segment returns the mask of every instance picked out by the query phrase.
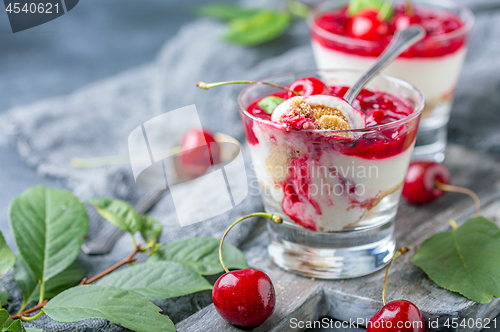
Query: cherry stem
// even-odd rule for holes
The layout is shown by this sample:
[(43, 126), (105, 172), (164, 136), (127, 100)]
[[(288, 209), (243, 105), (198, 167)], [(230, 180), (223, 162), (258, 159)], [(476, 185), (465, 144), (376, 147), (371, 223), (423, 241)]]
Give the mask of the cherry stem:
[(391, 260), (388, 264), (386, 268), (384, 281), (383, 292), (383, 301), (384, 307), (387, 303), (386, 298), (386, 289), (388, 276), (390, 268), (394, 260), (400, 256), (408, 252), (410, 250), (406, 247), (402, 247), (396, 252)]
[(30, 317), (22, 316), (20, 318), (21, 320), (26, 321), (32, 321), (46, 314), (42, 311), (39, 312), (39, 313), (35, 315)]
[(435, 181), (435, 187), (443, 191), (461, 193), (469, 195), (474, 201), (476, 206), (476, 216), (480, 216), (481, 208), (480, 200), (477, 194), (471, 190), (466, 188), (454, 186), (446, 184), (444, 184), (438, 181)]
[(252, 81), (231, 81), (212, 83), (206, 83), (201, 81), (197, 83), (197, 87), (207, 90), (211, 88), (225, 85), (234, 84), (248, 84), (263, 85), (267, 85), (275, 87), (295, 94), (296, 96), (300, 96), (301, 94), (288, 88), (284, 86), (273, 83), (268, 82)]
[(414, 16), (414, 12), (412, 0), (406, 0), (406, 4), (405, 9), (406, 15), (411, 16), (409, 17)]
[(449, 222), (450, 225), (455, 232), (459, 227), (457, 223), (452, 219), (450, 219)]
[(260, 213), (255, 213), (247, 215), (237, 220), (232, 224), (230, 225), (223, 235), (220, 242), (219, 249), (219, 257), (221, 264), (223, 267), (226, 273), (230, 272), (224, 263), (222, 255), (222, 248), (224, 240), (229, 231), (237, 224), (243, 220), (244, 220), (251, 217), (264, 217), (269, 219), (273, 221), (278, 224), (280, 224), (283, 222), (282, 218), (276, 215), (271, 214), (262, 212), (258, 212)]

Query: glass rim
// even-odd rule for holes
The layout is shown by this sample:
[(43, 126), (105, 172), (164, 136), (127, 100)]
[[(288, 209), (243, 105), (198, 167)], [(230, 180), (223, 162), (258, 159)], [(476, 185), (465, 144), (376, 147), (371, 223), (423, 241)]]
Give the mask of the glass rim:
[[(358, 129), (340, 130), (316, 129), (308, 129), (297, 131), (297, 132), (320, 133), (363, 133), (387, 129), (408, 122), (421, 115), (425, 104), (425, 97), (421, 91), (414, 85), (408, 82), (390, 75), (384, 74), (379, 74), (374, 77), (382, 77), (417, 92), (420, 97), (420, 101), (417, 105), (413, 106), (414, 111), (410, 114), (403, 118), (389, 123), (368, 127)], [(351, 73), (362, 74), (366, 72), (362, 70), (346, 69), (305, 69), (307, 70), (292, 71), (266, 77), (261, 80), (268, 82), (271, 80), (286, 76), (312, 72), (317, 73)], [(238, 96), (238, 106), (241, 113), (255, 121), (275, 125), (275, 122), (257, 117), (249, 113), (246, 108), (242, 106), (242, 97), (249, 89), (253, 88), (253, 85), (249, 85), (240, 92)]]
[[(318, 34), (322, 37), (330, 40), (337, 41), (347, 44), (348, 43), (355, 44), (359, 46), (373, 47), (373, 46), (383, 44), (379, 41), (375, 41), (363, 40), (337, 34), (333, 33), (322, 28), (315, 24), (315, 19), (320, 12), (321, 7), (328, 3), (333, 3), (337, 0), (325, 0), (314, 6), (308, 15), (307, 20), (307, 24), (310, 30)], [(468, 34), (474, 25), (475, 17), (471, 10), (466, 6), (456, 2), (448, 0), (441, 0), (432, 2), (425, 0), (420, 0), (415, 3), (423, 3), (432, 5), (442, 3), (448, 4), (452, 7), (456, 8), (465, 15), (465, 20), (460, 19), (465, 23), (461, 28), (439, 35), (431, 36), (420, 42), (423, 43), (443, 41), (455, 38), (463, 34)]]

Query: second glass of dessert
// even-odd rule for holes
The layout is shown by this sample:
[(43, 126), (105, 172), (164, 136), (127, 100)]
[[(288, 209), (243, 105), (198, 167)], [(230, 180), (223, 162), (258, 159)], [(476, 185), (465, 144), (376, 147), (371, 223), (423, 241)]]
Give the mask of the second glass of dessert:
[[(449, 0), (394, 1), (384, 1), (328, 0), (315, 8), (310, 14), (309, 23), (315, 60), (319, 69), (348, 68), (366, 70), (373, 65), (377, 58), (386, 47), (397, 29), (403, 29), (413, 24), (419, 24), (426, 30), (427, 36), (404, 53), (385, 69), (383, 73), (395, 76), (413, 84), (424, 93), (426, 100), (414, 153), (414, 159), (431, 159), (442, 162), (446, 141), (446, 126), (448, 122), (454, 93), (466, 53), (468, 35), (473, 25), (473, 15), (466, 7)], [(369, 3), (368, 8), (362, 4)]]
[(384, 266), (393, 256), (395, 245), (393, 222), (415, 141), (424, 99), (420, 91), (410, 84), (396, 78), (382, 75), (374, 78), (350, 106), (342, 97), (359, 76), (357, 71), (305, 71), (268, 78), (264, 81), (288, 87), (289, 91), (266, 85), (251, 85), (242, 92), (239, 99), (240, 112), (251, 154), (253, 165), (266, 211), (281, 216), (285, 222), (281, 225), (269, 223), (270, 244), (268, 250), (271, 257), (280, 267), (300, 274), (324, 278), (348, 278), (368, 274)]

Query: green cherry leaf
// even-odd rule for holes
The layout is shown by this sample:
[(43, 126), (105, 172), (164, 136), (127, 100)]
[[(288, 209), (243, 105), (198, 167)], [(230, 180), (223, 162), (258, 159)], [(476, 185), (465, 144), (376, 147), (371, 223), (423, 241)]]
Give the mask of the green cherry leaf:
[(80, 251), (81, 246), (88, 229), (88, 218), (85, 207), (78, 199), (69, 192), (63, 190), (51, 189), (44, 186), (38, 186), (27, 190), (13, 200), (11, 204), (9, 214), (10, 224), (19, 252), (38, 280), (46, 281), (64, 270), (73, 263)]
[(0, 307), (3, 306), (7, 305), (7, 303), (9, 299), (9, 293), (6, 291), (0, 290)]
[(267, 96), (260, 100), (257, 104), (260, 107), (268, 114), (272, 114), (275, 108), (284, 101), (284, 99), (279, 97), (273, 96)]
[[(85, 276), (86, 272), (84, 268), (75, 262), (68, 267), (68, 268), (46, 282), (44, 297), (46, 299), (51, 299), (63, 291), (78, 284)], [(37, 280), (34, 274), (21, 257), (18, 258), (14, 267), (14, 279), (20, 288), (26, 303), (29, 303), (33, 301), (37, 301), (39, 298), (40, 285)]]
[(195, 14), (199, 16), (206, 16), (215, 18), (224, 21), (229, 21), (233, 19), (240, 18), (248, 17), (253, 15), (259, 12), (261, 10), (257, 9), (246, 8), (239, 5), (223, 3), (213, 3), (205, 5), (196, 7), (194, 9)]
[(308, 15), (310, 11), (309, 7), (296, 0), (287, 0), (287, 5), (288, 9), (292, 15), (298, 18), (305, 19)]
[(350, 0), (348, 7), (348, 16), (354, 16), (359, 12), (365, 9), (370, 8), (380, 12), (380, 11), (384, 12), (382, 19), (388, 19), (393, 15), (392, 2), (391, 0), (385, 0), (387, 1), (379, 0)]
[(21, 320), (15, 320), (6, 330), (6, 331), (13, 332), (43, 332), (43, 330), (42, 329), (34, 328), (30, 328), (24, 327), (24, 326)]
[[(75, 262), (68, 267), (68, 268), (46, 282), (44, 299), (51, 299), (56, 296), (60, 293), (78, 284), (85, 277), (86, 273), (85, 269), (80, 265)], [(28, 303), (39, 299), (40, 291), (40, 286), (38, 283), (33, 292), (29, 298)]]
[(391, 18), (394, 14), (393, 4), (394, 0), (385, 0), (383, 5), (381, 9), (380, 8), (379, 17), (378, 17), (381, 21), (385, 21)]
[(192, 269), (179, 263), (171, 262), (153, 262), (155, 263), (141, 264), (127, 268), (111, 274), (100, 280), (98, 284), (104, 286), (114, 286), (121, 289), (133, 291), (149, 300), (159, 300), (182, 296), (206, 290), (212, 289), (212, 285), (207, 280)]
[(13, 320), (11, 317), (11, 316), (7, 310), (3, 309), (1, 309), (0, 312), (0, 331), (6, 331), (8, 327), (12, 324)]
[(162, 227), (161, 223), (155, 220), (147, 215), (141, 215), (140, 217), (141, 223), (141, 227), (140, 232), (142, 237), (147, 244), (152, 246), (157, 243), (159, 237), (162, 231)]
[(256, 46), (275, 39), (284, 33), (290, 25), (291, 20), (290, 15), (286, 12), (282, 12), (267, 10), (263, 10), (249, 17), (239, 18), (234, 19), (229, 22), (229, 32), (225, 35), (225, 39), (230, 42), (246, 46)]
[(494, 223), (483, 217), (478, 217), (467, 220), (462, 226), (447, 232), (438, 233), (423, 242), (420, 248), (413, 258), (412, 263), (419, 267), (435, 282), (440, 286), (451, 291), (457, 292), (478, 303), (489, 303), (493, 297), (500, 298), (500, 228)]
[(139, 216), (133, 207), (126, 202), (118, 199), (106, 198), (99, 198), (95, 199), (87, 200), (86, 203), (92, 204), (97, 210), (100, 215), (109, 222), (123, 230), (133, 235), (141, 229), (141, 221)]
[[(202, 275), (212, 275), (220, 273), (224, 271), (219, 259), (219, 248), (220, 240), (208, 237), (196, 237), (178, 241), (172, 243), (164, 244), (155, 255), (151, 256), (148, 262), (165, 261), (178, 262), (191, 268)], [(226, 242), (223, 246), (223, 258), (228, 269), (244, 269), (249, 267), (244, 254), (236, 247)]]
[(16, 320), (11, 324), (7, 330), (7, 331), (18, 332), (43, 332), (43, 330), (42, 329), (34, 328), (24, 327), (22, 321), (20, 320)]
[(49, 317), (58, 322), (67, 323), (77, 322), (94, 318), (99, 318), (107, 320), (136, 332), (172, 332), (176, 331), (175, 327), (171, 320), (166, 316), (159, 313), (161, 309), (143, 297), (133, 292), (121, 289), (111, 286), (104, 287), (97, 285), (85, 285), (71, 288), (61, 293), (48, 302), (43, 310)]
[(15, 256), (10, 249), (5, 240), (2, 233), (0, 231), (0, 277), (5, 274), (14, 266), (15, 260)]
[(7, 329), (7, 331), (14, 332), (30, 332), (43, 331), (39, 329), (25, 328), (21, 320), (15, 320)]
[(22, 257), (19, 252), (16, 255), (16, 262), (14, 266), (14, 279), (20, 288), (26, 303), (28, 303), (28, 301), (32, 295), (35, 289), (38, 285), (38, 280), (35, 275), (30, 268), (26, 263)]

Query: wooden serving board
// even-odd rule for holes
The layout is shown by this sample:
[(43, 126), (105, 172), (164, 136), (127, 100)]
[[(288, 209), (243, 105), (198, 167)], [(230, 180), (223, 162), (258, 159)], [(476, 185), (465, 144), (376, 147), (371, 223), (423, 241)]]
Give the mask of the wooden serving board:
[[(428, 205), (416, 207), (401, 202), (395, 222), (397, 245), (410, 248), (410, 252), (397, 260), (392, 266), (388, 283), (387, 297), (389, 301), (399, 299), (406, 299), (417, 304), (427, 321), (439, 321), (440, 330), (455, 331), (477, 331), (481, 328), (442, 328), (447, 319), (458, 318), (459, 323), (464, 318), (482, 319), (487, 318), (494, 319), (500, 312), (500, 300), (494, 299), (488, 304), (477, 304), (457, 294), (441, 288), (434, 283), (417, 267), (411, 264), (412, 257), (419, 245), (432, 234), (449, 229), (448, 219), (455, 219), (459, 225), (475, 214), (475, 207), (471, 198), (461, 194), (450, 193)], [(297, 328), (293, 321), (313, 321), (325, 316), (345, 321), (361, 318), (369, 319), (382, 305), (383, 270), (367, 276), (348, 280), (328, 281), (301, 277), (278, 268), (269, 258), (266, 247), (268, 240), (263, 221), (260, 227), (243, 247), (250, 265), (266, 272), (272, 279), (276, 289), (277, 303), (273, 315), (262, 325), (253, 331), (300, 331), (306, 328)], [(480, 196), (482, 204), (482, 214), (500, 225), (500, 158), (468, 150), (455, 146), (449, 146), (445, 162), (452, 175), (452, 184), (472, 189)], [(177, 324), (177, 330), (183, 332), (242, 331), (225, 322), (217, 313), (212, 304)]]

